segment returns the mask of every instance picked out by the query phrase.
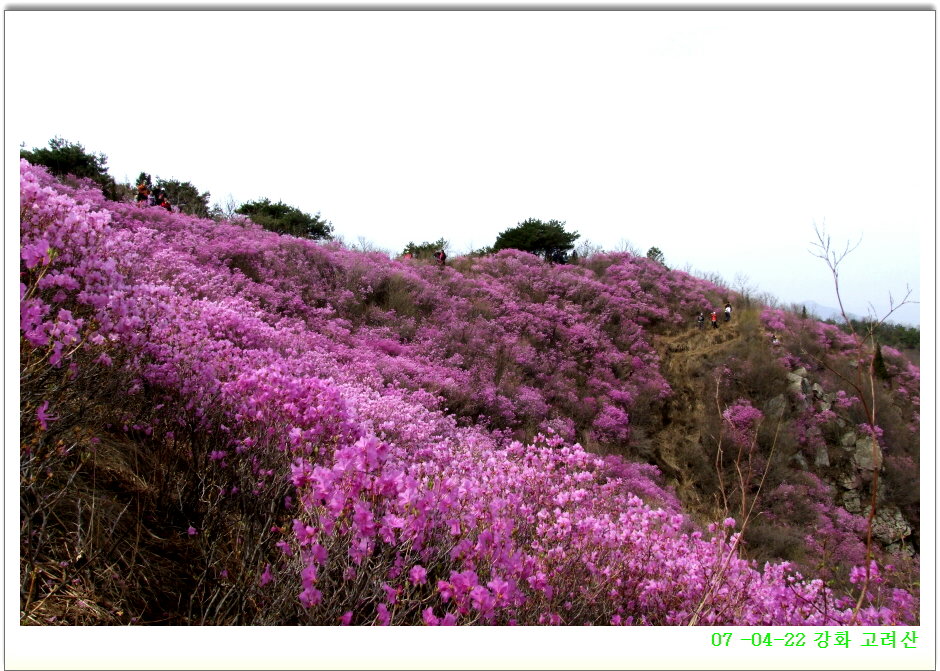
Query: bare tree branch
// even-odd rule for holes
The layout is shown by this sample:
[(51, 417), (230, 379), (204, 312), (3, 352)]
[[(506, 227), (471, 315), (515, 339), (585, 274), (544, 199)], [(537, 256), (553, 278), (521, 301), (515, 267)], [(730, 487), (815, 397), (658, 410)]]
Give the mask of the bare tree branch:
[[(849, 380), (837, 372), (824, 361), (818, 359), (824, 366), (853, 387), (862, 403), (871, 430), (872, 446), (872, 459), (874, 464), (876, 452), (879, 448), (876, 427), (876, 406), (874, 356), (864, 357), (863, 340), (856, 331), (844, 308), (839, 283), (839, 268), (845, 258), (861, 244), (861, 238), (853, 246), (849, 241), (842, 252), (834, 251), (830, 237), (825, 231), (824, 226), (820, 227), (814, 223), (814, 230), (818, 241), (810, 243), (817, 251), (810, 250), (811, 254), (823, 260), (829, 268), (832, 275), (840, 311), (849, 331), (854, 338), (857, 354), (856, 381)], [(866, 543), (865, 576), (850, 624), (854, 624), (869, 589), (872, 552), (874, 519), (876, 511), (879, 469), (873, 471)], [(911, 288), (907, 286), (907, 291), (901, 302), (896, 305), (893, 297), (889, 292), (889, 311), (879, 319), (873, 305), (869, 303), (871, 318), (868, 323), (866, 338), (873, 350), (875, 346), (875, 330), (892, 314), (903, 305), (910, 303)], [(867, 400), (862, 376), (863, 360), (868, 358), (867, 373), (870, 396)]]

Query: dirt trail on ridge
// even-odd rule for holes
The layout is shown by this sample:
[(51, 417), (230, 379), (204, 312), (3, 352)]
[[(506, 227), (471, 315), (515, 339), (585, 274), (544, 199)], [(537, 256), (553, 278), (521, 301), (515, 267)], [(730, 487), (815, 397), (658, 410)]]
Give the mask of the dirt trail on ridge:
[(653, 448), (657, 465), (662, 471), (668, 484), (674, 485), (684, 505), (700, 512), (712, 508), (713, 502), (704, 500), (702, 491), (697, 483), (693, 466), (685, 455), (703, 452), (702, 440), (707, 416), (718, 412), (715, 403), (715, 382), (712, 373), (726, 358), (741, 334), (738, 324), (733, 320), (727, 323), (721, 322), (717, 330), (707, 323), (702, 331), (696, 325), (675, 335), (654, 337), (653, 344), (659, 355), (661, 372), (672, 388), (672, 394), (663, 407), (662, 428), (653, 437)]

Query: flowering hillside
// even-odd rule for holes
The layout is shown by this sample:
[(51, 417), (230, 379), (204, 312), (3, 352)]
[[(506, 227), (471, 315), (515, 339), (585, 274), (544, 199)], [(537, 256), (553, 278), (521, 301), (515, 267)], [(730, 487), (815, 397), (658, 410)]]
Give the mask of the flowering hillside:
[[(917, 622), (916, 502), (899, 482), (917, 476), (918, 372), (887, 347), (892, 376), (878, 426), (869, 426), (838, 374), (869, 355), (833, 328), (742, 302), (726, 289), (631, 254), (599, 254), (574, 265), (552, 265), (513, 249), (440, 267), (266, 232), (245, 219), (216, 221), (107, 201), (91, 183), (63, 183), (25, 161), (21, 162), (21, 607), (23, 623), (437, 624), (896, 624)], [(714, 332), (694, 329), (694, 315), (722, 304), (735, 299), (740, 315)], [(866, 491), (879, 488), (871, 473), (884, 472), (878, 522), (888, 530), (867, 548)], [(782, 344), (771, 345), (767, 329), (779, 332)]]

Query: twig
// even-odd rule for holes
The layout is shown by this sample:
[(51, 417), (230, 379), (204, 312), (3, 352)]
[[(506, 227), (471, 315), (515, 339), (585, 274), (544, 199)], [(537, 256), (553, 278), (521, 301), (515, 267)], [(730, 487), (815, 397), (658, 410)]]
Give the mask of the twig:
[[(824, 261), (829, 268), (832, 275), (841, 315), (854, 339), (858, 356), (856, 363), (856, 382), (851, 381), (821, 359), (809, 354), (827, 369), (851, 386), (856, 392), (862, 404), (871, 431), (872, 449), (872, 462), (874, 467), (879, 446), (876, 431), (876, 406), (874, 356), (868, 364), (868, 380), (871, 400), (867, 400), (862, 381), (862, 341), (855, 329), (844, 308), (839, 283), (839, 267), (849, 253), (857, 249), (862, 239), (852, 247), (848, 242), (844, 251), (839, 253), (832, 250), (830, 237), (825, 233), (825, 229), (813, 224), (818, 241), (810, 244), (819, 250), (811, 253)], [(880, 467), (872, 470), (871, 495), (866, 542), (865, 577), (849, 624), (854, 624), (860, 611), (870, 584), (874, 518), (876, 513), (879, 473)], [(867, 336), (873, 348), (875, 344), (874, 330), (901, 306), (915, 301), (910, 301), (911, 290), (908, 285), (905, 296), (897, 305), (889, 292), (889, 310), (882, 318), (869, 324)]]

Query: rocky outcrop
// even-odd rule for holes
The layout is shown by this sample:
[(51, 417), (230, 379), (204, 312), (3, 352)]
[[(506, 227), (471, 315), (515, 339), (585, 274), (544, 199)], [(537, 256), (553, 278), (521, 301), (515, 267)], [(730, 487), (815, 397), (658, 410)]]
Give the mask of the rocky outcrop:
[[(812, 470), (821, 475), (835, 488), (837, 504), (853, 515), (867, 516), (871, 509), (871, 484), (875, 473), (881, 470), (883, 462), (882, 448), (872, 437), (853, 430), (845, 430), (836, 441), (816, 447), (810, 466), (805, 455), (798, 452), (789, 459), (792, 465), (803, 470)], [(912, 528), (898, 507), (886, 502), (882, 504), (884, 497), (883, 487), (879, 487), (877, 508), (873, 521), (872, 534), (875, 540), (889, 552), (914, 553), (905, 540), (912, 535)], [(790, 395), (790, 401), (807, 411), (811, 405), (816, 412), (831, 410), (835, 404), (836, 394), (826, 392), (821, 384), (811, 379), (806, 369), (801, 367), (787, 374), (787, 389)], [(782, 394), (766, 402), (764, 409), (767, 417), (783, 417), (788, 405), (788, 399)], [(840, 417), (835, 424), (844, 429), (850, 425)]]
[(811, 387), (807, 375), (806, 369), (801, 367), (792, 372), (787, 373), (788, 389), (791, 393), (806, 395), (811, 391)]
[(790, 461), (793, 464), (798, 468), (802, 470), (808, 470), (809, 465), (806, 459), (800, 452), (797, 452), (791, 456)]
[(852, 460), (855, 467), (864, 471), (873, 471), (880, 470), (883, 461), (881, 449), (875, 440), (869, 436), (865, 436), (856, 440), (852, 454)]
[(841, 493), (841, 500), (842, 506), (846, 511), (855, 515), (861, 514), (862, 506), (860, 498), (860, 493), (858, 489), (849, 489)]
[(785, 412), (788, 406), (786, 398), (782, 393), (767, 402), (764, 407), (765, 414), (768, 418), (775, 419), (781, 418)]
[(910, 524), (906, 521), (901, 512), (896, 506), (888, 505), (877, 510), (873, 521), (872, 534), (885, 546), (896, 544), (911, 535), (912, 531)]

